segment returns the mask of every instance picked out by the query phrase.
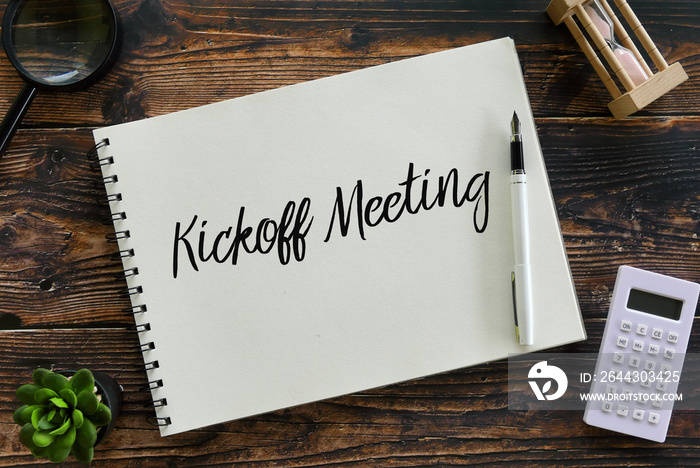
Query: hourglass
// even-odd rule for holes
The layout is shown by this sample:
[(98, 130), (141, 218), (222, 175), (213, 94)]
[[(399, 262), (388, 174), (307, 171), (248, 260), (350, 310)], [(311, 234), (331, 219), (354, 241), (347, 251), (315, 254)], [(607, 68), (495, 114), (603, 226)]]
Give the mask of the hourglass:
[[(614, 99), (607, 105), (616, 119), (623, 118), (641, 109), (680, 84), (688, 78), (680, 63), (676, 62), (669, 66), (638, 19), (626, 0), (613, 0), (639, 42), (653, 62), (658, 71), (654, 73), (647, 63), (606, 0), (552, 0), (546, 11), (556, 25), (564, 22)], [(615, 80), (610, 74), (598, 56), (597, 50), (605, 60), (625, 92), (621, 92)], [(595, 50), (579, 26), (580, 25), (593, 42)]]

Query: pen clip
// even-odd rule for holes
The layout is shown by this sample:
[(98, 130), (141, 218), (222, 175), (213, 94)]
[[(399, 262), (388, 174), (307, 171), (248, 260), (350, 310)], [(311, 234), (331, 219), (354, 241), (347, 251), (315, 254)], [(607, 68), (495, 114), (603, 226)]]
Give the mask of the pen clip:
[(518, 319), (517, 312), (516, 289), (516, 278), (515, 273), (513, 270), (511, 273), (512, 295), (513, 305), (514, 319), (516, 336), (516, 340), (520, 340), (519, 334)]

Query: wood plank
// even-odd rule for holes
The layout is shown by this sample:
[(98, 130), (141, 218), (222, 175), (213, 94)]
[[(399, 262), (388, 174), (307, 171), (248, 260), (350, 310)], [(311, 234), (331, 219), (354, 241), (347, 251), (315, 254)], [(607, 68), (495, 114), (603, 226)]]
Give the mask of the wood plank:
[(0, 183), (2, 187), (0, 229), (0, 304), (0, 328), (14, 328), (12, 324), (33, 328), (62, 324), (81, 327), (119, 323), (124, 325), (133, 323), (133, 318), (122, 311), (129, 306), (128, 300), (117, 295), (125, 287), (120, 264), (110, 259), (117, 251), (116, 245), (106, 241), (105, 236), (113, 231), (113, 227), (102, 222), (109, 214), (109, 207), (101, 200), (105, 195), (100, 174), (90, 167), (85, 154), (93, 144), (90, 129), (53, 129), (49, 130), (19, 130), (13, 145), (0, 161)]
[(540, 139), (575, 278), (594, 280), (602, 275), (610, 278), (619, 263), (635, 263), (641, 267), (656, 267), (660, 272), (683, 277), (692, 281), (700, 281), (699, 271), (692, 266), (698, 264), (698, 230), (697, 207), (699, 202), (700, 182), (697, 177), (700, 168), (697, 161), (697, 130), (700, 124), (699, 118), (663, 119), (635, 119), (611, 124), (610, 119), (588, 120), (584, 126), (578, 120), (537, 121)]
[[(580, 301), (587, 316), (601, 316), (607, 313), (607, 303), (618, 265), (629, 264), (700, 283), (700, 271), (695, 267), (700, 264), (697, 209), (700, 204), (700, 181), (697, 176), (700, 171), (697, 155), (697, 130), (700, 124), (698, 118), (682, 119), (637, 119), (613, 123), (605, 119), (588, 121), (582, 126), (576, 121), (559, 120), (549, 125), (538, 119), (539, 133), (573, 273), (579, 292)], [(606, 293), (600, 296), (601, 286)], [(602, 279), (606, 285), (598, 285)]]
[[(132, 0), (122, 0), (116, 3), (124, 26), (124, 46), (114, 70), (89, 90), (72, 93), (40, 93), (25, 119), (25, 126), (76, 126), (112, 124), (170, 112), (427, 53), (510, 35), (518, 46), (535, 116), (587, 115), (608, 116), (609, 95), (566, 28), (554, 26), (544, 12), (542, 2), (532, 0), (520, 2), (515, 10), (509, 2), (476, 3), (467, 7), (461, 2), (283, 2), (252, 1), (209, 5), (205, 3), (160, 1), (138, 3)], [(690, 2), (667, 5), (656, 2), (640, 2), (638, 15), (642, 21), (649, 21), (648, 30), (670, 62), (681, 61), (689, 74), (691, 83), (700, 73), (700, 43), (693, 41), (693, 24), (684, 18), (698, 17), (699, 4)], [(641, 115), (697, 114), (700, 109), (700, 89), (685, 83), (682, 93), (673, 91), (645, 109)], [(4, 55), (0, 60), (0, 112), (6, 111), (22, 83)], [(0, 0), (1, 9), (8, 0)]]
[[(11, 422), (11, 413), (17, 404), (12, 396), (17, 386), (30, 380), (31, 369), (40, 365), (59, 369), (87, 367), (112, 374), (124, 386), (124, 406), (115, 429), (97, 448), (96, 459), (111, 466), (228, 466), (234, 462), (263, 466), (275, 463), (285, 466), (338, 465), (345, 463), (399, 466), (452, 463), (467, 466), (483, 463), (499, 464), (506, 457), (517, 466), (530, 466), (534, 463), (555, 464), (576, 460), (577, 466), (612, 466), (623, 460), (647, 461), (660, 453), (657, 444), (607, 432), (585, 425), (576, 411), (523, 412), (507, 410), (507, 366), (504, 361), (482, 365), (236, 421), (164, 438), (144, 420), (152, 411), (142, 405), (147, 396), (139, 390), (146, 384), (135, 333), (123, 330), (42, 330), (0, 333), (0, 435), (0, 467), (32, 463), (32, 457), (18, 445), (15, 438), (19, 428)], [(697, 412), (676, 412), (664, 450), (680, 465), (692, 459), (697, 449), (696, 428), (700, 417)], [(530, 424), (536, 413), (538, 425)]]

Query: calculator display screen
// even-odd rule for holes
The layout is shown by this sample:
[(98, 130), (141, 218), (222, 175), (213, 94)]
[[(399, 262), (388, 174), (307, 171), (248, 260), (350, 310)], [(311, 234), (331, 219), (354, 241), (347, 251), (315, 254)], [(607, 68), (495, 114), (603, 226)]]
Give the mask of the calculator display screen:
[(627, 308), (638, 311), (674, 320), (679, 320), (680, 318), (683, 302), (679, 300), (666, 297), (635, 289), (631, 289), (629, 295), (627, 304)]

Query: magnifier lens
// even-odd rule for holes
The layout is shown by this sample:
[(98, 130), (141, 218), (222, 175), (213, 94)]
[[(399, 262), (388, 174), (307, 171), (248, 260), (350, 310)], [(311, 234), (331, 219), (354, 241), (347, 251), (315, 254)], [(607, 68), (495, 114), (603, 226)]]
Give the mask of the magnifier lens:
[(10, 60), (25, 80), (23, 87), (0, 124), (0, 157), (4, 153), (39, 88), (61, 91), (81, 89), (91, 84), (101, 76), (114, 61), (119, 47), (117, 18), (109, 0), (10, 0), (3, 18), (1, 33), (4, 47)]
[(101, 0), (25, 0), (19, 8), (11, 27), (11, 46), (16, 56), (16, 61), (25, 75), (38, 83), (50, 86), (66, 86), (80, 82), (95, 72), (110, 54), (114, 40), (114, 16), (107, 1)]

